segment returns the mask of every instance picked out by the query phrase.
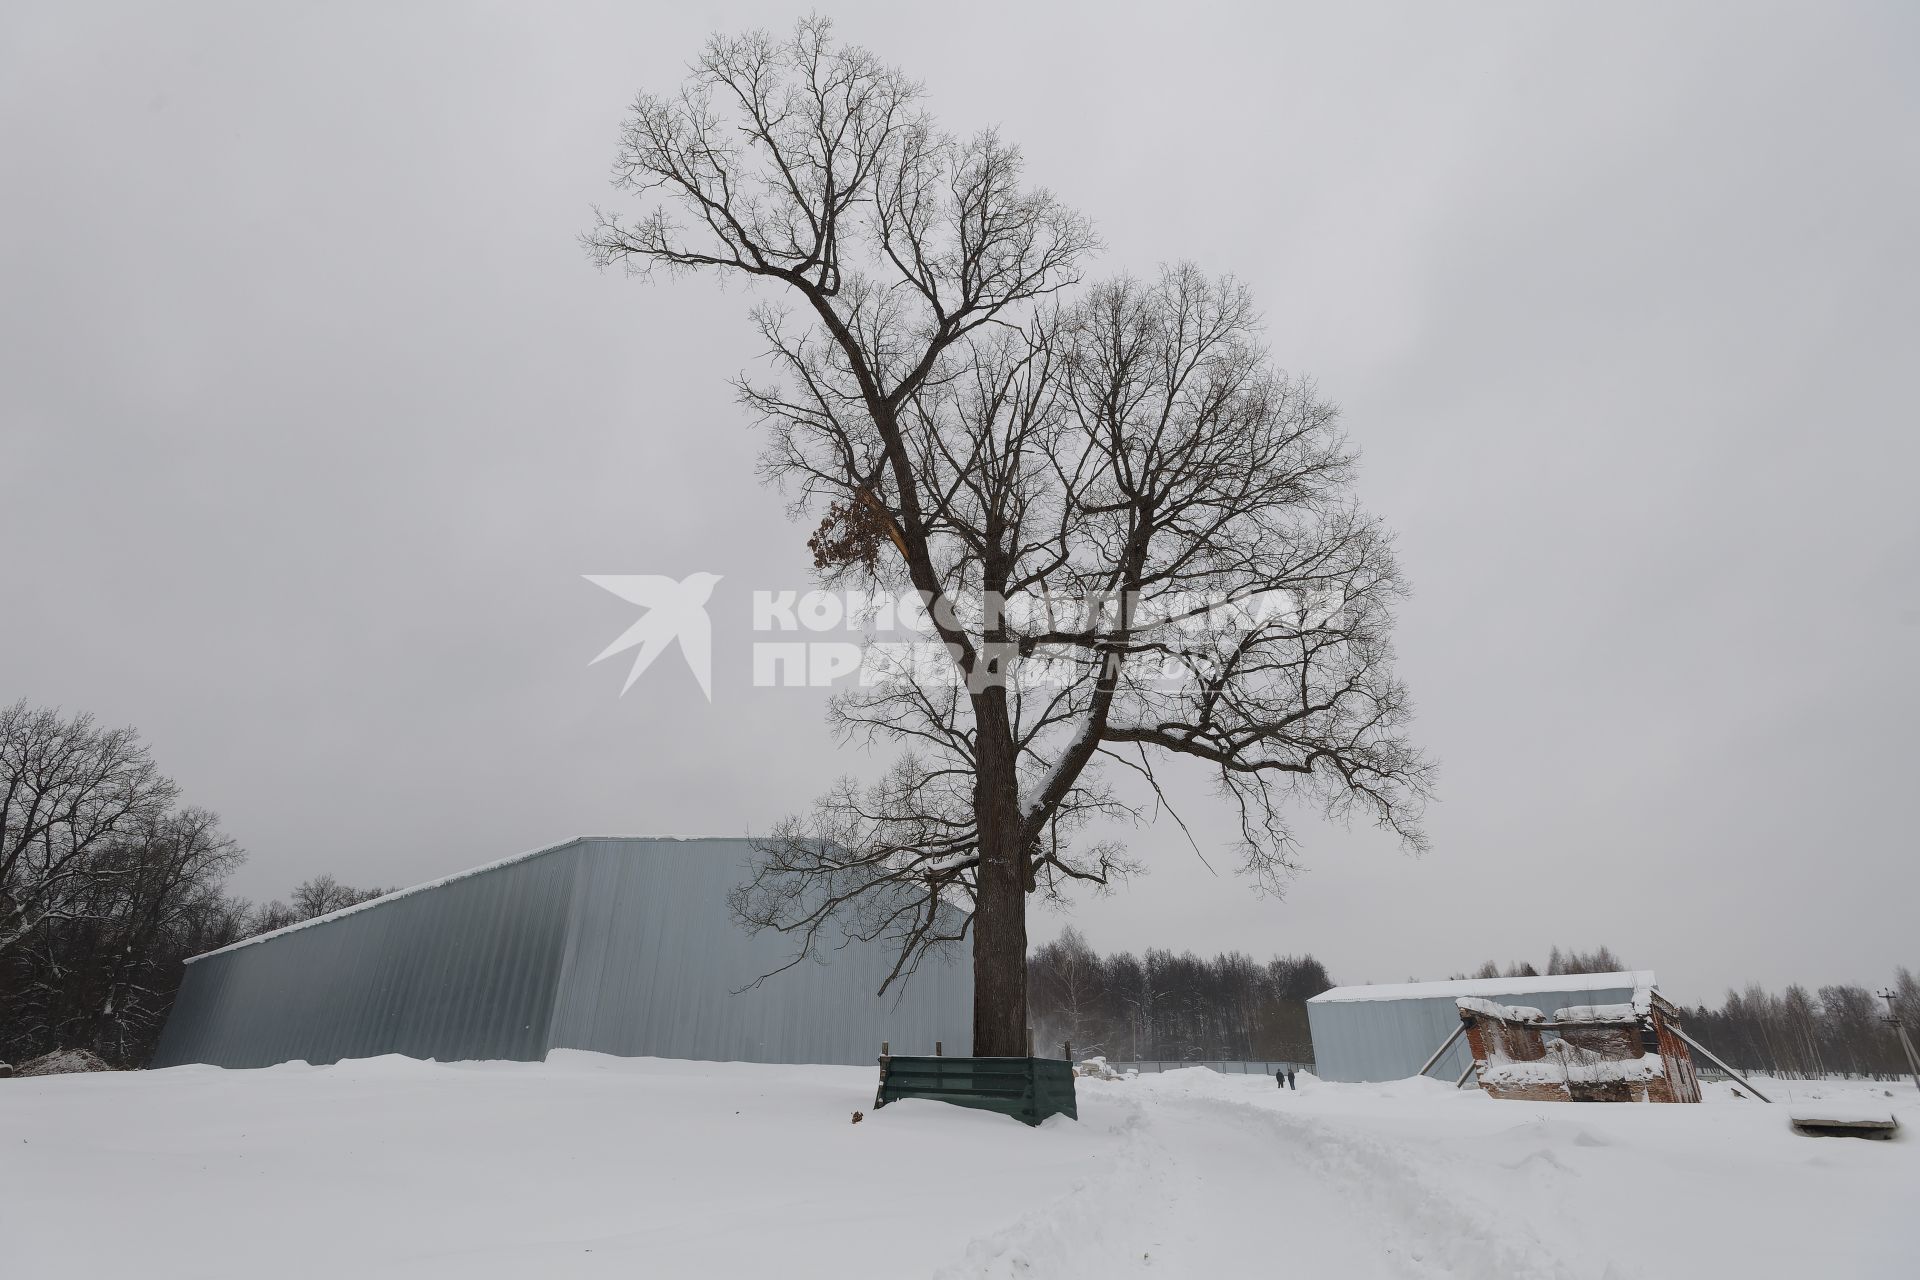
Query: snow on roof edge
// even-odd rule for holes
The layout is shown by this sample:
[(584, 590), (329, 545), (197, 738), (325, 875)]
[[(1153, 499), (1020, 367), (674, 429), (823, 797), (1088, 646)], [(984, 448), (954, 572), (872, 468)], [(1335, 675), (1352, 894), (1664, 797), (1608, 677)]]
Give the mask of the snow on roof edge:
[(182, 963), (191, 964), (203, 959), (233, 951), (325, 923), (414, 894), (560, 850), (585, 841), (601, 839), (675, 842), (751, 840), (752, 836), (710, 835), (577, 835), (559, 842), (508, 856), (485, 864), (405, 887), (341, 909), (246, 938), (188, 958)]
[(1307, 1003), (1341, 1003), (1385, 1000), (1478, 997), (1608, 989), (1612, 988), (1649, 989), (1656, 987), (1655, 973), (1649, 970), (1594, 974), (1577, 974), (1510, 978), (1476, 979), (1394, 984), (1367, 984), (1335, 987), (1310, 998)]

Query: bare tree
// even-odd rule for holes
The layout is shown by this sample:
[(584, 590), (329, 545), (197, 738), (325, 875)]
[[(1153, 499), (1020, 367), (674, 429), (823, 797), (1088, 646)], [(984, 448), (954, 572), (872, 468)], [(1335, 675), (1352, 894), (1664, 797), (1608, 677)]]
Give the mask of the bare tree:
[(1106, 997), (1101, 959), (1075, 927), (1068, 926), (1055, 941), (1036, 949), (1029, 963), (1030, 978), (1038, 989), (1036, 1003), (1053, 1017), (1039, 1019), (1049, 1044), (1057, 1039), (1070, 1042), (1078, 1052), (1092, 1054), (1105, 1049), (1095, 1017)]
[(209, 915), (219, 915), (222, 885), (244, 856), (234, 841), (220, 830), (218, 816), (204, 809), (185, 808), (146, 822), (118, 842), (103, 860), (102, 874), (96, 878), (89, 926), (62, 938), (71, 955), (69, 965), (51, 967), (51, 975), (61, 981), (76, 1021), (60, 1039), (65, 1043), (89, 1045), (113, 1062), (130, 1062), (142, 1057), (157, 1035), (177, 986), (179, 962), (189, 953), (179, 945)]
[(1570, 948), (1564, 953), (1556, 946), (1551, 948), (1546, 973), (1551, 976), (1622, 972), (1628, 967), (1607, 947), (1603, 945), (1590, 952), (1585, 953)]
[(232, 940), (239, 912), (221, 895), (223, 880), (243, 856), (209, 811), (172, 807), (178, 791), (157, 769), (132, 729), (102, 730), (90, 719), (17, 704), (0, 711), (0, 994), (0, 1054), (38, 1053), (61, 1048), (88, 1048), (119, 1065), (136, 1065), (150, 1049), (168, 1009), (185, 955)]
[(273, 931), (338, 911), (385, 895), (392, 890), (379, 887), (361, 888), (343, 883), (329, 873), (321, 873), (296, 886), (291, 895), (291, 902), (276, 899), (246, 913), (242, 926), (243, 936), (252, 936)]
[(361, 888), (343, 883), (329, 873), (322, 873), (297, 886), (292, 895), (293, 906), (302, 919), (316, 918), (385, 895), (389, 890), (379, 887)]
[(1146, 283), (1122, 279), (1067, 298), (1095, 241), (1088, 222), (1045, 191), (1022, 186), (1020, 153), (991, 132), (960, 139), (940, 132), (917, 106), (919, 88), (863, 50), (835, 46), (824, 21), (807, 20), (784, 42), (763, 34), (712, 40), (677, 96), (641, 95), (623, 134), (614, 181), (648, 203), (636, 221), (604, 213), (586, 240), (597, 261), (639, 271), (711, 270), (745, 276), (775, 291), (753, 314), (780, 377), (739, 391), (770, 432), (765, 471), (825, 516), (810, 543), (826, 580), (919, 595), (947, 666), (938, 673), (906, 661), (834, 702), (841, 732), (907, 746), (876, 785), (843, 783), (764, 842), (754, 876), (733, 898), (743, 921), (796, 936), (796, 962), (842, 935), (892, 940), (899, 954), (889, 985), (931, 951), (970, 937), (975, 965), (974, 1053), (1009, 1056), (1026, 1051), (1026, 897), (1081, 883), (1106, 886), (1133, 868), (1116, 843), (1083, 839), (1090, 819), (1138, 814), (1108, 775), (1134, 778), (1131, 794), (1161, 799), (1153, 761), (1170, 753), (1205, 761), (1239, 815), (1242, 865), (1263, 888), (1277, 889), (1294, 859), (1286, 802), (1305, 796), (1336, 817), (1363, 812), (1417, 848), (1428, 765), (1402, 737), (1409, 702), (1390, 670), (1390, 607), (1401, 591), (1387, 539), (1349, 496), (1352, 459), (1329, 404), (1270, 366), (1247, 291), (1182, 267)]
[(158, 821), (173, 805), (178, 789), (160, 773), (133, 729), (102, 729), (86, 713), (64, 719), (56, 710), (30, 708), (23, 700), (0, 710), (0, 956), (23, 943), (42, 924), (85, 915), (90, 889), (100, 876), (124, 874), (97, 864), (117, 837)]

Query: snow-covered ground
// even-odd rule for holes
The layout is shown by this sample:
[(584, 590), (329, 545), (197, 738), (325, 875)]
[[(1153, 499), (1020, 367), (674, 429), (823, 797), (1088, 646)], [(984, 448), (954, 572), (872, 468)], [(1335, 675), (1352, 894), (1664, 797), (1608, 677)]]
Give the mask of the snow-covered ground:
[(0, 1081), (0, 1274), (86, 1276), (772, 1277), (1299, 1277), (1322, 1280), (1374, 1277), (1847, 1277), (1920, 1277), (1920, 1094), (1910, 1085), (1776, 1083), (1777, 1101), (1851, 1100), (1893, 1107), (1906, 1129), (1892, 1142), (1795, 1136), (1783, 1107), (1736, 1099), (1720, 1084), (1702, 1106), (1504, 1103), (1429, 1081), (1275, 1089), (1270, 1079), (1188, 1070), (1118, 1082), (1081, 1081), (1079, 1123), (1055, 1118), (1036, 1132), (1002, 1117), (917, 1101), (871, 1111), (874, 1070), (619, 1059), (559, 1051), (546, 1064), (430, 1064), (395, 1058), (250, 1071), (189, 1067), (156, 1072)]

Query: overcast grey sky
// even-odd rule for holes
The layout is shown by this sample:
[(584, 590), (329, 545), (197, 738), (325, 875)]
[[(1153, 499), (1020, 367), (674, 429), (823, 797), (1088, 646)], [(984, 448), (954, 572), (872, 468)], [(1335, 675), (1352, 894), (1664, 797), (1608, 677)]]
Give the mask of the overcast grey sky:
[[(1396, 531), (1414, 593), (1399, 632), (1420, 742), (1443, 762), (1429, 856), (1412, 861), (1375, 832), (1304, 825), (1308, 870), (1279, 903), (1206, 870), (1167, 824), (1133, 836), (1152, 873), (1115, 897), (1035, 919), (1036, 938), (1074, 919), (1098, 946), (1313, 951), (1344, 981), (1401, 980), (1606, 942), (1682, 999), (1715, 998), (1730, 981), (1881, 982), (1920, 959), (1914, 826), (1920, 559), (1913, 365), (1920, 334), (1920, 11), (1908, 5), (1560, 5), (918, 8), (835, 3), (840, 32), (920, 76), (949, 128), (996, 125), (1027, 149), (1031, 174), (1097, 219), (1110, 272), (1188, 257), (1254, 286), (1280, 362), (1316, 378), (1365, 453), (1361, 495)], [(710, 28), (791, 24), (798, 6), (594, 5), (8, 5), (0, 29), (0, 702), (19, 696), (139, 726), (193, 800), (217, 809), (252, 856), (234, 887), (267, 898), (320, 870), (357, 882), (414, 882), (580, 832), (757, 832), (869, 757), (833, 747), (814, 691), (748, 687), (748, 593), (806, 584), (805, 532), (753, 475), (758, 445), (726, 383), (757, 360), (744, 292), (697, 279), (655, 287), (593, 271), (575, 242), (606, 187), (618, 123), (637, 88), (673, 86)], [(580, 574), (719, 572), (713, 705), (672, 657), (619, 698), (623, 663), (586, 664), (635, 614)], [(1210, 855), (1226, 844), (1230, 821), (1199, 784), (1181, 786), (1183, 813)]]

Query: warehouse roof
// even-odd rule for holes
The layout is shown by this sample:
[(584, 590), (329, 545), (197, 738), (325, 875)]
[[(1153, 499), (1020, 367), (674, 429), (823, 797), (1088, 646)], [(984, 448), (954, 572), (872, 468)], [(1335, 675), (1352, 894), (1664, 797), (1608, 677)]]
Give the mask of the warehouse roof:
[(579, 836), (512, 855), (428, 881), (401, 888), (338, 910), (245, 938), (222, 947), (187, 958), (186, 964), (254, 945), (329, 922), (392, 902), (398, 898), (437, 888), (457, 881), (481, 875), (592, 839), (639, 839), (655, 841), (736, 841), (745, 837), (729, 836), (648, 835), (635, 837), (609, 836)]
[(1644, 990), (1656, 985), (1653, 971), (1623, 971), (1614, 973), (1513, 977), (1391, 984), (1373, 984), (1335, 987), (1310, 998), (1309, 1003), (1331, 1003), (1472, 997), (1486, 998), (1505, 995), (1559, 992), (1583, 992), (1620, 988)]

